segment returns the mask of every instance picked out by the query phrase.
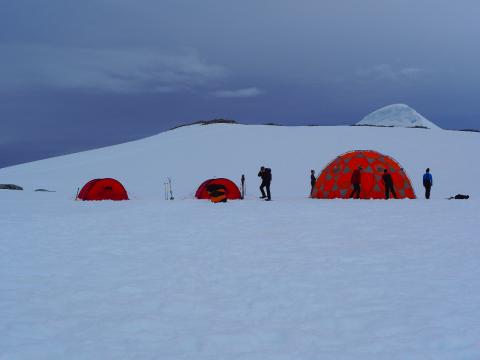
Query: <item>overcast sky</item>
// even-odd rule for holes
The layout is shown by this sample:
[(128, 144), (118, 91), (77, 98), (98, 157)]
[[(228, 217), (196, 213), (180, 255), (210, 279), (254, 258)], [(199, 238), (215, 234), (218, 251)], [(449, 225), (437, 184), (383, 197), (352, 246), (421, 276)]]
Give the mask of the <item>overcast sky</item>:
[(43, 0), (0, 0), (0, 167), (15, 163), (124, 141), (154, 134), (179, 124), (214, 118), (227, 118), (246, 123), (315, 124), (352, 124), (379, 107), (394, 103), (406, 103), (441, 127), (453, 129), (480, 128), (480, 48), (477, 43), (480, 32), (480, 2), (476, 0), (296, 0)]

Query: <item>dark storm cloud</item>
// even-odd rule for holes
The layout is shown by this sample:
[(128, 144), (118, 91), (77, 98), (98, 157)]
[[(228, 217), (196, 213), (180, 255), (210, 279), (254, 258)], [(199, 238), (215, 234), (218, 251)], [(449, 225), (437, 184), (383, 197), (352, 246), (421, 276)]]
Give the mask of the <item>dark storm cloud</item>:
[[(480, 26), (478, 20), (480, 6), (477, 1), (411, 0), (327, 0), (264, 0), (260, 1), (194, 0), (16, 0), (0, 2), (0, 122), (8, 125), (0, 137), (1, 149), (8, 149), (7, 144), (29, 144), (21, 147), (26, 154), (21, 160), (29, 159), (132, 139), (164, 130), (177, 124), (218, 117), (232, 118), (249, 123), (279, 122), (286, 124), (351, 124), (377, 108), (392, 103), (407, 103), (444, 128), (478, 128), (480, 106), (478, 102), (480, 49), (476, 45)], [(17, 161), (3, 151), (0, 166)], [(95, 132), (84, 131), (93, 125)]]

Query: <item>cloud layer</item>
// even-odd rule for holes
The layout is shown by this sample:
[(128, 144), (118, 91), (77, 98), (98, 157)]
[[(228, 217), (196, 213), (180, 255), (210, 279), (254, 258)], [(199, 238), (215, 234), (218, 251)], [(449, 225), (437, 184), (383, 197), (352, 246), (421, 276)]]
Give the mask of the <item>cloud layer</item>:
[(395, 82), (399, 81), (412, 80), (416, 80), (425, 73), (425, 70), (419, 67), (396, 67), (392, 65), (388, 64), (380, 64), (369, 67), (357, 70), (356, 74), (359, 79), (366, 80), (382, 80)]
[(192, 50), (187, 50), (176, 53), (170, 53), (141, 49), (118, 50), (114, 49), (63, 48), (56, 47), (33, 45), (23, 46), (0, 46), (0, 52), (5, 55), (0, 58), (0, 76), (3, 80), (0, 84), (0, 89), (8, 91), (14, 89), (28, 89), (34, 87), (41, 87), (121, 93), (158, 92), (173, 92), (189, 90), (213, 85), (224, 80), (227, 76), (227, 70), (222, 66), (210, 63), (200, 57), (198, 53)]
[(264, 91), (256, 87), (250, 87), (248, 88), (239, 89), (233, 90), (220, 90), (212, 92), (211, 95), (212, 95), (219, 98), (245, 98), (256, 97), (264, 93)]

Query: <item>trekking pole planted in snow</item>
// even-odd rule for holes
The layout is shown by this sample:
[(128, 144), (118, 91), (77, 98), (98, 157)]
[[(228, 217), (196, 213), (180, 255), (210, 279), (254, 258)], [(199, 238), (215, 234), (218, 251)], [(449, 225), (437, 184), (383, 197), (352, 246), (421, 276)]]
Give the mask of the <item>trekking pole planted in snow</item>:
[(244, 198), (246, 195), (246, 183), (245, 181), (244, 188)]
[(242, 200), (245, 198), (245, 178), (244, 174), (242, 174), (241, 179), (242, 192), (241, 196)]
[(75, 200), (79, 200), (78, 199), (79, 190), (81, 189), (77, 188), (77, 192), (76, 195)]
[(174, 200), (172, 188), (172, 185), (171, 178), (168, 178), (169, 189), (170, 195), (170, 200)]

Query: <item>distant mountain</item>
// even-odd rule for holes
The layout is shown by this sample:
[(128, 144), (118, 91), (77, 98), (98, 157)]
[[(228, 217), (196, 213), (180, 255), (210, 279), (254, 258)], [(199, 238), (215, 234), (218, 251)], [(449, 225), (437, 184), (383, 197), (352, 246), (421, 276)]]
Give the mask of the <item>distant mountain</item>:
[(409, 106), (404, 104), (394, 104), (379, 109), (371, 113), (354, 125), (363, 126), (399, 127), (436, 129), (441, 129), (439, 126), (428, 120)]

